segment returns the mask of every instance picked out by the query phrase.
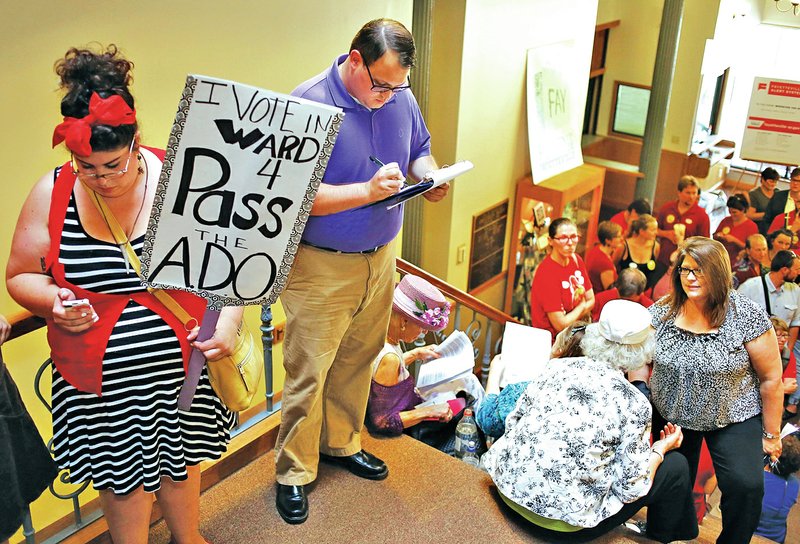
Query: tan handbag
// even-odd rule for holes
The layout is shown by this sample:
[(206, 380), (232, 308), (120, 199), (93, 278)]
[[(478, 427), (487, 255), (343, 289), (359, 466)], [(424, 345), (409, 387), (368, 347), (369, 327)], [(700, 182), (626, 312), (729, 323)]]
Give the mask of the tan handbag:
[[(263, 349), (259, 349), (252, 335), (243, 321), (237, 334), (236, 346), (230, 356), (207, 362), (210, 384), (217, 395), (230, 411), (241, 411), (250, 407), (264, 371)], [(84, 188), (92, 195), (92, 199), (106, 222), (117, 244), (123, 252), (123, 256), (141, 278), (141, 264), (124, 231), (101, 196), (84, 184)], [(159, 289), (150, 289), (148, 291), (184, 323), (196, 321), (166, 291)]]
[(264, 371), (263, 349), (259, 349), (252, 335), (243, 322), (237, 338), (236, 346), (231, 355), (215, 361), (207, 361), (208, 369), (211, 386), (225, 405), (232, 411), (241, 411), (250, 407)]

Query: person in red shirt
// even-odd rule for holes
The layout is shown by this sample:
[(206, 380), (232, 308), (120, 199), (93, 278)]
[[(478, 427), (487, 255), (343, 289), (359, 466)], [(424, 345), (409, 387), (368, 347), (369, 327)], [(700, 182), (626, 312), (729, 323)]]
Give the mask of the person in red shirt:
[(734, 194), (728, 199), (727, 204), (729, 210), (730, 216), (723, 219), (720, 223), (713, 237), (720, 241), (725, 247), (729, 254), (731, 264), (733, 265), (738, 261), (740, 252), (745, 246), (747, 238), (752, 235), (758, 233), (758, 227), (755, 222), (748, 218), (746, 214), (748, 207), (747, 199), (742, 194)]
[[(794, 201), (790, 192), (788, 208), (793, 208), (775, 216), (768, 227), (766, 232), (771, 233), (781, 230), (785, 230), (791, 233), (791, 242), (790, 249), (798, 253), (800, 249), (800, 238), (797, 236), (800, 231), (800, 215), (797, 210), (800, 205), (800, 199)], [(793, 200), (795, 206), (790, 206)]]
[(596, 244), (587, 252), (585, 262), (593, 288), (596, 294), (611, 287), (617, 277), (615, 262), (619, 257), (623, 241), (622, 234), (622, 228), (617, 224), (610, 221), (603, 221), (598, 226), (598, 235), (599, 243)]
[(611, 217), (610, 221), (621, 226), (623, 235), (627, 235), (630, 224), (640, 216), (653, 213), (650, 201), (644, 198), (634, 200), (630, 203), (626, 210), (623, 210)]
[(790, 230), (783, 228), (779, 228), (769, 233), (767, 238), (769, 246), (769, 261), (771, 262), (777, 253), (782, 250), (793, 250), (793, 242), (796, 237)]
[(568, 326), (590, 313), (595, 301), (591, 281), (582, 258), (574, 252), (580, 237), (574, 223), (567, 218), (558, 218), (550, 224), (548, 234), (551, 251), (537, 267), (532, 283), (531, 294), (531, 323), (533, 327), (549, 330), (553, 336)]
[(745, 244), (744, 255), (732, 265), (733, 277), (733, 287), (736, 288), (750, 278), (759, 276), (769, 270), (770, 262), (769, 251), (766, 238), (761, 234), (753, 234), (746, 239)]
[(677, 247), (674, 228), (675, 225), (685, 225), (684, 239), (694, 236), (710, 237), (710, 223), (706, 211), (698, 205), (700, 190), (696, 178), (687, 175), (681, 177), (678, 183), (678, 197), (676, 201), (667, 203), (662, 206), (657, 217), (659, 239), (661, 243), (661, 249), (658, 260), (668, 266), (670, 257)]
[(592, 315), (593, 321), (597, 321), (603, 308), (608, 301), (622, 299), (638, 303), (648, 309), (653, 303), (653, 300), (644, 293), (646, 285), (646, 278), (641, 270), (634, 268), (625, 268), (619, 274), (619, 276), (612, 287), (598, 294), (595, 298), (595, 305), (592, 311)]

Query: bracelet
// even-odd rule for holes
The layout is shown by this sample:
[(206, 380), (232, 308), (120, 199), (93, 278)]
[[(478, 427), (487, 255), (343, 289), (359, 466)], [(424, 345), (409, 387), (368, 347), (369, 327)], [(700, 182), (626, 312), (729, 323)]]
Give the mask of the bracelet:
[(770, 433), (765, 430), (762, 430), (762, 436), (767, 439), (775, 439), (779, 438), (779, 435), (774, 434)]
[(656, 450), (653, 448), (651, 448), (651, 452), (654, 453), (659, 456), (662, 463), (664, 462), (664, 455), (660, 452)]

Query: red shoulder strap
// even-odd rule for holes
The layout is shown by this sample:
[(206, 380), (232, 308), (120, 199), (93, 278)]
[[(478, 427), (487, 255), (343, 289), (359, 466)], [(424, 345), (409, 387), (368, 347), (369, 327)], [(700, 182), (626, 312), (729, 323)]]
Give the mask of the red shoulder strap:
[(53, 264), (57, 261), (65, 216), (70, 197), (76, 178), (72, 171), (68, 161), (58, 169), (54, 170), (54, 176), (55, 178), (48, 218), (48, 229), (50, 237), (50, 247), (48, 253), (45, 257), (45, 270), (51, 270)]

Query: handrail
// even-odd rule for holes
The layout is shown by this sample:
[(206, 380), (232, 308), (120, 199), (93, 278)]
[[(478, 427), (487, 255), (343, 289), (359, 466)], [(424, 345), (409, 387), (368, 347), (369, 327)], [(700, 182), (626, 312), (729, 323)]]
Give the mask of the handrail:
[[(485, 381), (489, 368), (490, 360), (497, 350), (502, 337), (503, 326), (508, 322), (518, 322), (515, 318), (493, 307), (414, 265), (398, 257), (395, 270), (401, 274), (413, 274), (423, 278), (442, 291), (453, 303), (451, 311), (451, 326), (455, 329), (464, 331), (474, 346), (474, 354), (478, 363), (479, 376)], [(270, 306), (264, 306), (261, 315), (261, 334), (265, 358), (265, 388), (266, 402), (262, 410), (248, 414), (251, 419), (241, 425), (236, 431), (240, 432), (280, 410), (280, 403), (274, 401), (272, 348), (273, 338), (272, 312)], [(85, 482), (81, 487), (71, 494), (61, 495), (51, 488), (51, 494), (63, 499), (72, 500), (74, 523), (69, 526), (61, 525), (62, 520), (46, 528), (41, 535), (48, 542), (57, 542), (65, 535), (74, 535), (101, 515), (99, 509), (82, 512), (78, 496), (89, 483)], [(45, 320), (27, 311), (20, 311), (10, 316), (9, 321), (12, 326), (10, 340), (45, 327)], [(48, 361), (42, 364), (35, 380), (35, 391), (45, 406), (49, 408), (48, 401), (39, 393), (38, 380), (52, 362)], [(37, 535), (29, 516), (25, 521), (24, 534), (27, 542), (33, 542)], [(437, 344), (444, 338), (445, 330), (433, 334)], [(68, 476), (65, 472), (61, 477), (62, 482), (68, 483)], [(482, 349), (478, 349), (478, 342), (482, 344)]]
[(28, 333), (44, 327), (46, 323), (44, 319), (35, 315), (28, 311), (22, 310), (8, 317), (8, 320), (11, 326), (11, 332), (7, 341), (9, 341), (22, 336)]
[(454, 300), (484, 315), (493, 320), (504, 324), (509, 321), (519, 324), (519, 321), (510, 315), (493, 307), (465, 292), (457, 289), (448, 283), (427, 272), (413, 264), (398, 257), (396, 265), (398, 270), (421, 277), (445, 293)]

